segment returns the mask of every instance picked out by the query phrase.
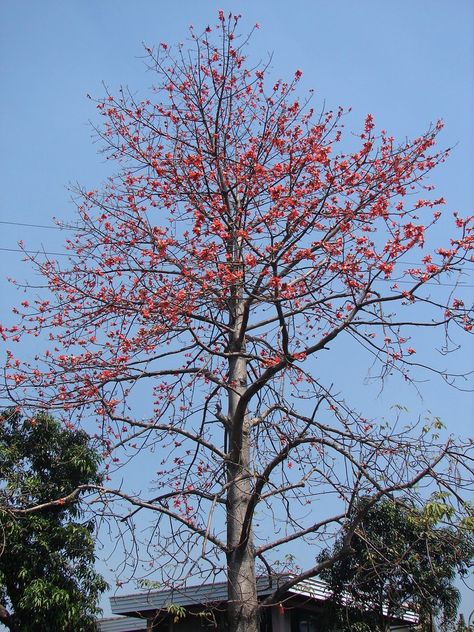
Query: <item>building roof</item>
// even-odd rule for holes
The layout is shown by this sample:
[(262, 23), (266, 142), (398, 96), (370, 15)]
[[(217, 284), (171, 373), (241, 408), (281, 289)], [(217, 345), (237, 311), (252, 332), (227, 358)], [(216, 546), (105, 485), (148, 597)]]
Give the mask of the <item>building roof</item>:
[[(211, 603), (221, 603), (227, 601), (227, 582), (215, 582), (217, 583), (183, 587), (165, 590), (151, 590), (124, 595), (116, 595), (110, 598), (111, 609), (114, 614), (129, 614), (146, 611), (164, 609), (171, 604), (187, 607)], [(263, 596), (270, 593), (271, 589), (267, 578), (257, 578), (257, 585), (258, 596)]]
[[(227, 582), (215, 582), (217, 583), (183, 587), (165, 590), (151, 590), (124, 595), (116, 595), (110, 598), (111, 609), (114, 614), (118, 614), (131, 616), (147, 612), (166, 609), (170, 604), (185, 607), (199, 606), (205, 604), (215, 604), (227, 601)], [(308, 579), (298, 583), (287, 591), (289, 595), (301, 596), (318, 601), (325, 601), (331, 598), (331, 592), (325, 582), (317, 579)], [(259, 597), (263, 597), (271, 593), (278, 585), (278, 580), (287, 581), (288, 575), (280, 578), (274, 578), (271, 586), (268, 577), (261, 577), (257, 579), (257, 592)], [(403, 618), (407, 623), (416, 623), (418, 619), (416, 613), (406, 608)]]

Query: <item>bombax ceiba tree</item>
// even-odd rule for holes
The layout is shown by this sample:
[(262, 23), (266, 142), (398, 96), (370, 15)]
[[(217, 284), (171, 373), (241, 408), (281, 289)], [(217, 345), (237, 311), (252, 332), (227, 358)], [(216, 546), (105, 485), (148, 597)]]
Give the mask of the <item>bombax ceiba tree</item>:
[[(280, 602), (287, 589), (303, 578), (315, 577), (338, 558), (351, 554), (351, 540), (367, 511), (385, 496), (402, 492), (416, 495), (428, 480), (437, 491), (454, 492), (461, 510), (460, 486), (468, 480), (466, 447), (450, 439), (443, 442), (427, 427), (388, 426), (357, 412), (338, 389), (337, 378), (345, 366), (319, 368), (336, 340), (357, 341), (371, 362), (380, 367), (379, 378), (394, 372), (411, 381), (414, 368), (446, 375), (427, 359), (417, 359), (415, 336), (472, 331), (472, 311), (452, 287), (472, 248), (472, 220), (451, 216), (452, 236), (435, 247), (426, 248), (425, 235), (438, 223), (445, 200), (434, 196), (426, 178), (448, 153), (434, 148), (440, 122), (415, 139), (397, 142), (384, 131), (377, 131), (370, 114), (358, 133), (342, 136), (344, 112), (313, 112), (312, 100), (298, 97), (299, 70), (289, 81), (268, 81), (269, 67), (246, 60), (248, 38), (237, 35), (238, 16), (219, 14), (218, 26), (198, 34), (192, 29), (190, 46), (147, 48), (148, 62), (155, 75), (155, 88), (148, 99), (139, 101), (125, 88), (96, 104), (105, 122), (98, 132), (108, 158), (116, 165), (115, 175), (99, 190), (77, 189), (78, 214), (76, 236), (67, 242), (69, 261), (32, 258), (45, 283), (45, 296), (22, 304), (19, 324), (3, 333), (11, 339), (46, 337), (48, 349), (27, 363), (9, 353), (7, 379), (10, 395), (23, 405), (61, 410), (70, 420), (96, 416), (108, 453), (122, 461), (151, 447), (155, 454), (149, 459), (150, 489), (103, 488), (103, 498), (118, 498), (154, 512), (155, 576), (163, 585), (225, 573), (228, 580), (228, 621), (231, 632), (256, 632), (261, 608)], [(262, 603), (257, 600), (255, 574), (292, 571)], [(320, 546), (343, 532), (343, 542), (333, 557), (317, 562)], [(304, 540), (306, 566), (286, 567), (282, 559)]]

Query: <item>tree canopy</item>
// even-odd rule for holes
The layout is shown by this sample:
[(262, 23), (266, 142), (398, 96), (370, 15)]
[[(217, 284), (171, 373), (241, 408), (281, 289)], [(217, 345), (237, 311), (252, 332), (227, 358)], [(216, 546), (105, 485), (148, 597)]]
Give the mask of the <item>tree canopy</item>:
[(80, 502), (80, 490), (89, 485), (101, 484), (98, 453), (91, 447), (88, 436), (84, 432), (65, 428), (51, 416), (41, 413), (26, 419), (10, 409), (0, 416), (0, 525), (2, 537), (2, 548), (0, 552), (0, 621), (14, 632), (88, 632), (96, 629), (95, 616), (98, 611), (98, 599), (107, 586), (104, 580), (94, 571), (94, 521), (84, 517)]
[[(371, 630), (385, 630), (390, 619), (403, 617), (407, 610), (412, 610), (418, 615), (421, 625), (429, 629), (432, 621), (438, 619), (443, 629), (454, 626), (461, 594), (453, 582), (457, 576), (466, 577), (474, 559), (474, 531), (466, 526), (460, 529), (442, 525), (436, 516), (436, 510), (443, 510), (443, 503), (434, 501), (423, 508), (417, 508), (402, 498), (385, 500), (374, 506), (366, 513), (351, 542), (353, 554), (340, 559), (320, 576), (328, 582), (334, 596), (331, 624), (341, 629), (351, 630), (356, 623), (363, 623)], [(340, 539), (335, 546), (335, 551), (325, 551), (319, 556), (321, 561), (331, 558), (343, 545)]]
[[(125, 88), (96, 102), (103, 123), (96, 132), (115, 171), (102, 188), (76, 187), (76, 230), (66, 244), (70, 258), (29, 257), (44, 285), (18, 307), (18, 323), (1, 331), (10, 342), (33, 340), (38, 351), (30, 360), (9, 349), (5, 386), (26, 411), (41, 404), (77, 425), (94, 416), (98, 426), (88, 429), (103, 439), (112, 467), (139, 459), (140, 484), (126, 488), (127, 480), (103, 490), (103, 498), (118, 498), (132, 504), (120, 525), (130, 525), (148, 510), (153, 512), (151, 529), (143, 531), (151, 572), (164, 587), (225, 575), (228, 580), (228, 615), (230, 632), (257, 632), (260, 609), (277, 602), (298, 580), (316, 576), (351, 551), (351, 541), (366, 512), (388, 494), (410, 490), (415, 497), (425, 482), (450, 492), (460, 512), (467, 511), (460, 489), (470, 481), (472, 444), (442, 439), (434, 426), (384, 421), (356, 408), (337, 383), (346, 364), (324, 362), (338, 344), (357, 345), (380, 382), (394, 374), (408, 384), (424, 373), (450, 381), (456, 378), (416, 344), (425, 332), (439, 333), (446, 352), (473, 328), (473, 310), (456, 283), (458, 273), (472, 257), (473, 219), (446, 213), (444, 198), (432, 192), (431, 171), (445, 160), (449, 152), (435, 148), (441, 120), (413, 139), (397, 140), (368, 114), (352, 135), (344, 134), (348, 112), (328, 110), (299, 94), (300, 70), (288, 80), (275, 80), (267, 63), (254, 63), (247, 57), (249, 37), (239, 34), (239, 16), (219, 12), (217, 27), (190, 31), (190, 48), (163, 43), (145, 51), (155, 81), (152, 92), (141, 99)], [(260, 604), (256, 589), (256, 572), (272, 574), (281, 570), (280, 560), (299, 543), (305, 547), (304, 566), (291, 567), (292, 575)], [(340, 551), (320, 563), (316, 553), (339, 534), (344, 534)], [(445, 220), (441, 237), (434, 227)]]

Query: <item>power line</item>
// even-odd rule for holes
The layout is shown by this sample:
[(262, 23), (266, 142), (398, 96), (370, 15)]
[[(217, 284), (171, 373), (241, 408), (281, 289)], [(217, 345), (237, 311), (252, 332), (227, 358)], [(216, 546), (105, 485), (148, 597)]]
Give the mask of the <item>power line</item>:
[[(51, 252), (40, 250), (38, 251), (24, 250), (17, 248), (10, 248), (0, 247), (0, 251), (7, 252), (19, 252), (17, 253), (36, 255), (41, 254), (51, 256), (63, 256), (70, 257), (74, 256), (74, 253)], [(426, 285), (459, 288), (474, 288), (474, 284), (459, 283), (453, 284), (442, 282), (431, 282), (427, 281), (422, 284)], [(389, 279), (379, 279), (379, 281), (388, 282), (395, 284), (404, 284), (413, 285), (417, 280), (411, 281), (404, 279), (399, 280)]]
[(17, 248), (10, 248), (0, 247), (0, 251), (9, 252), (19, 252), (17, 253), (36, 255), (41, 254), (53, 256), (65, 256), (70, 257), (73, 255), (69, 253), (54, 252), (50, 252), (41, 250), (35, 251)]
[[(51, 225), (35, 224), (19, 222), (12, 221), (0, 220), (0, 224), (7, 225), (19, 226), (37, 228), (47, 229), (62, 230), (76, 230), (80, 231), (80, 227), (76, 226), (59, 226)], [(21, 252), (25, 252), (28, 254), (38, 254), (27, 250), (19, 250), (3, 248), (0, 248), (0, 250), (13, 252), (16, 251)], [(400, 261), (400, 263), (417, 266), (422, 264), (420, 262), (406, 261)], [(44, 254), (48, 254), (62, 256), (71, 256), (67, 253), (52, 253), (44, 252)], [(463, 266), (463, 270), (474, 271), (474, 267)]]
[[(65, 256), (69, 257), (74, 256), (74, 253), (54, 252), (50, 252), (42, 250), (35, 251), (26, 249), (14, 248), (0, 247), (0, 251), (11, 252), (15, 252), (34, 255), (38, 254), (42, 254), (54, 256)], [(418, 266), (422, 263), (418, 262), (403, 261), (402, 263), (409, 265), (413, 265)], [(462, 266), (462, 270), (474, 271), (474, 267)], [(56, 228), (51, 226), (44, 226), (44, 228)], [(27, 224), (20, 224), (26, 226), (34, 226)], [(0, 221), (0, 223), (6, 223), (4, 222)]]
[(10, 225), (28, 227), (38, 228), (51, 229), (62, 230), (62, 228), (63, 227), (50, 225), (36, 224), (27, 223), (11, 221), (0, 220), (0, 224), (6, 225)]
[[(80, 227), (69, 227), (50, 225), (36, 224), (2, 220), (0, 220), (0, 224), (36, 228), (60, 230), (78, 230)], [(0, 247), (0, 251), (7, 252), (16, 252), (33, 255), (42, 254), (50, 256), (63, 256), (70, 257), (74, 253), (48, 252), (43, 250), (39, 251), (25, 250), (17, 248), (8, 248)], [(428, 282), (427, 284), (434, 285), (442, 285), (448, 287), (474, 287), (473, 285), (463, 284), (432, 283)], [(403, 261), (402, 263), (409, 265), (420, 265), (420, 262)], [(472, 271), (474, 268), (463, 266), (463, 270)], [(409, 281), (403, 281), (403, 280), (398, 283), (412, 283)]]
[(59, 230), (79, 230), (79, 227), (69, 226), (48, 225), (27, 223), (21, 222), (2, 220), (0, 220), (0, 224), (5, 225), (28, 227), (37, 228)]
[[(423, 283), (423, 285), (441, 286), (448, 287), (459, 288), (457, 287), (466, 288), (474, 288), (474, 285), (472, 284), (461, 283), (451, 284), (443, 282), (430, 282), (428, 281)], [(400, 280), (386, 279), (379, 279), (379, 281), (389, 282), (393, 284), (393, 285), (402, 284), (415, 285), (416, 280), (411, 281), (404, 279)]]

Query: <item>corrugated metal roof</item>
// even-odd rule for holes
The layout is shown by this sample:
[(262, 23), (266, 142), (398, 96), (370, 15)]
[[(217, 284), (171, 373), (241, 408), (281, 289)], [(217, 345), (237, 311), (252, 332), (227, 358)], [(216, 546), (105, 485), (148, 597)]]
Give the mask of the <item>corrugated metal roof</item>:
[[(170, 604), (188, 606), (223, 602), (227, 600), (227, 582), (215, 582), (217, 583), (195, 586), (191, 586), (166, 590), (152, 590), (145, 592), (126, 595), (117, 595), (110, 598), (111, 607), (113, 614), (125, 614), (165, 608)], [(272, 590), (267, 577), (257, 578), (257, 590), (260, 597), (267, 594)], [(278, 584), (274, 579), (273, 588)]]
[(290, 588), (288, 592), (291, 593), (310, 597), (317, 600), (326, 600), (330, 598), (332, 594), (328, 587), (327, 583), (321, 580), (312, 579), (308, 579), (297, 583), (293, 588)]
[[(190, 586), (166, 590), (150, 590), (146, 592), (115, 596), (110, 598), (111, 608), (114, 614), (130, 614), (164, 609), (171, 604), (187, 607), (204, 604), (221, 603), (227, 601), (227, 582), (215, 582), (217, 583), (195, 586)], [(307, 579), (298, 583), (290, 589), (287, 593), (308, 597), (320, 601), (324, 601), (331, 598), (331, 593), (325, 581), (314, 579)], [(267, 577), (261, 577), (257, 579), (257, 592), (260, 597), (267, 595), (278, 586), (278, 580), (285, 582), (291, 576), (283, 576), (274, 579), (271, 587)], [(407, 622), (416, 623), (418, 618), (415, 612), (406, 609), (402, 619)]]
[[(327, 585), (324, 581), (313, 579), (308, 579), (300, 582), (288, 591), (291, 593), (305, 596), (319, 600), (326, 600), (331, 598), (332, 594)], [(408, 608), (404, 608), (402, 620), (409, 623), (418, 623), (419, 619), (417, 614)], [(343, 603), (346, 604), (350, 603), (350, 596), (346, 593), (343, 597)], [(384, 614), (387, 614), (388, 610), (384, 606)]]

